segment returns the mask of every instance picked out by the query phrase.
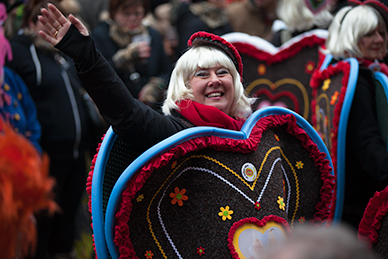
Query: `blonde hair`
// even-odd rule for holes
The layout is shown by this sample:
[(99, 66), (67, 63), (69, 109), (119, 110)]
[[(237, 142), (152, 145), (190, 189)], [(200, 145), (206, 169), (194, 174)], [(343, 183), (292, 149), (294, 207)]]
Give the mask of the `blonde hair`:
[(363, 56), (358, 46), (360, 40), (364, 36), (375, 29), (378, 25), (383, 26), (384, 32), (386, 28), (384, 20), (378, 12), (372, 7), (365, 5), (359, 5), (355, 7), (345, 7), (340, 10), (334, 18), (329, 28), (329, 35), (326, 41), (326, 51), (332, 54), (334, 58), (339, 59), (350, 57), (362, 58)]
[(251, 105), (254, 99), (245, 96), (243, 87), (240, 76), (231, 59), (221, 51), (211, 47), (205, 46), (191, 48), (180, 57), (172, 73), (167, 92), (167, 96), (162, 108), (164, 114), (169, 115), (173, 109), (178, 110), (180, 109), (175, 103), (185, 99), (194, 100), (193, 92), (190, 87), (189, 82), (198, 68), (211, 68), (220, 65), (228, 69), (233, 78), (234, 84), (234, 89), (235, 93), (230, 116), (241, 118), (247, 118), (252, 112)]
[(321, 11), (315, 14), (307, 7), (304, 0), (282, 0), (278, 2), (277, 13), (278, 17), (286, 24), (290, 31), (305, 31), (310, 29), (316, 26), (320, 28), (327, 28), (333, 18), (333, 17), (329, 10), (331, 5), (327, 4)]

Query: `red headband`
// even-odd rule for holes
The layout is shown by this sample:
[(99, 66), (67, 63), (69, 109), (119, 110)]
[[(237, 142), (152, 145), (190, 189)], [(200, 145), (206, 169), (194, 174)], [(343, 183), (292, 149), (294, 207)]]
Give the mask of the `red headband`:
[(243, 79), (243, 66), (241, 57), (239, 53), (235, 47), (230, 43), (223, 38), (208, 32), (201, 31), (193, 34), (190, 38), (187, 43), (189, 47), (206, 46), (215, 47), (220, 50), (224, 52), (232, 61), (241, 77), (241, 82)]
[(387, 27), (388, 27), (388, 8), (386, 5), (379, 1), (375, 0), (366, 0), (363, 2), (356, 0), (348, 0), (349, 4), (349, 5), (353, 6), (362, 5), (367, 5), (373, 8), (377, 11), (378, 11), (384, 20)]

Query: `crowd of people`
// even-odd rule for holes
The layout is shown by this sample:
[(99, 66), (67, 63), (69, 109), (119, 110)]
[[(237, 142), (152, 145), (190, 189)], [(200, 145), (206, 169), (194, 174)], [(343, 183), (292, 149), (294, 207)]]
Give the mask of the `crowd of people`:
[[(375, 0), (356, 1), (270, 0), (196, 0), (188, 1), (107, 0), (103, 1), (69, 0), (0, 0), (0, 119), (29, 141), (37, 153), (35, 160), (49, 159), (49, 179), (45, 190), (48, 194), (53, 180), (53, 199), (28, 212), (34, 217), (37, 234), (36, 244), (26, 249), (14, 244), (8, 258), (75, 259), (74, 244), (77, 232), (77, 219), (91, 159), (105, 130), (110, 126), (121, 139), (137, 147), (142, 152), (164, 139), (186, 128), (196, 126), (212, 126), (239, 130), (244, 120), (250, 116), (253, 99), (245, 96), (242, 75), (242, 61), (237, 49), (219, 36), (231, 32), (241, 32), (260, 37), (278, 46), (302, 32), (316, 28), (326, 28), (329, 34), (325, 51), (333, 55), (333, 62), (353, 57), (359, 61), (360, 70), (353, 104), (350, 113), (347, 137), (346, 178), (343, 223), (357, 229), (368, 201), (376, 191), (382, 191), (388, 184), (388, 153), (378, 127), (371, 66), (388, 75), (388, 68), (384, 63), (387, 47), (388, 8), (382, 2)], [(310, 255), (320, 251), (312, 234), (310, 242), (301, 241), (306, 231), (287, 246), (296, 253), (311, 243)], [(351, 242), (350, 247), (359, 247), (361, 256), (367, 249), (349, 237), (348, 230), (340, 229)], [(283, 251), (264, 258), (282, 258)], [(277, 21), (283, 22), (281, 29), (275, 26)], [(328, 249), (336, 244), (327, 242)], [(320, 257), (325, 258), (356, 258), (349, 257)], [(4, 200), (0, 192), (0, 203)]]

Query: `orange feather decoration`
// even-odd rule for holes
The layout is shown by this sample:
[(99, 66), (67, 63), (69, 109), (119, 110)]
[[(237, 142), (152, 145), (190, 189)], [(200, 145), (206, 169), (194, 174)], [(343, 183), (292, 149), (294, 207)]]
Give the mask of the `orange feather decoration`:
[(40, 155), (30, 142), (26, 138), (12, 130), (10, 126), (0, 119), (0, 233), (2, 233), (0, 240), (0, 253), (2, 258), (9, 259), (17, 256), (22, 257), (29, 254), (33, 254), (36, 244), (36, 228), (33, 214), (41, 210), (47, 210), (53, 214), (57, 208), (56, 204), (53, 200), (52, 189), (54, 184), (54, 180), (48, 176), (48, 171), (49, 160), (47, 154)]

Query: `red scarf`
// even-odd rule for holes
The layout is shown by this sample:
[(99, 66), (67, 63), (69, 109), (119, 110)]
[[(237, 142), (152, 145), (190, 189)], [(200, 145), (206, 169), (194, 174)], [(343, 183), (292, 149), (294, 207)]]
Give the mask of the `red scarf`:
[(364, 59), (360, 59), (362, 60), (359, 60), (359, 63), (367, 67), (373, 71), (375, 71), (373, 72), (379, 71), (383, 73), (388, 76), (388, 66), (384, 63), (379, 62), (375, 61), (373, 62), (369, 60)]
[(239, 131), (243, 125), (244, 121), (237, 120), (231, 117), (225, 113), (214, 107), (201, 104), (191, 100), (183, 100), (177, 103), (177, 104), (180, 109), (179, 113), (196, 126), (210, 126), (220, 128), (222, 128)]

